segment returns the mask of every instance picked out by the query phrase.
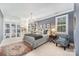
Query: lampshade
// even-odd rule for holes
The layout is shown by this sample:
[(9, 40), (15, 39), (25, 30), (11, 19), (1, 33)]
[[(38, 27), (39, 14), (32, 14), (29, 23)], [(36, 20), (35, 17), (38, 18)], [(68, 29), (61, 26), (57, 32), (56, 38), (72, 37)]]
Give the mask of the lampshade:
[(52, 32), (57, 32), (55, 28), (54, 29), (53, 27)]
[(52, 36), (57, 35), (57, 31), (54, 27), (52, 30), (52, 35), (54, 35)]

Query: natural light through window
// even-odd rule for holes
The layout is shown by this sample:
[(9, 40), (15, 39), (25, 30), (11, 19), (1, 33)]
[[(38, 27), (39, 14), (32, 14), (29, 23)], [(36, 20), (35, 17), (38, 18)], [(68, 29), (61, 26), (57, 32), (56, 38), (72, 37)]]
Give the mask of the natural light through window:
[(57, 31), (58, 33), (67, 34), (68, 32), (68, 14), (67, 14), (65, 15), (64, 15), (56, 17), (56, 23)]

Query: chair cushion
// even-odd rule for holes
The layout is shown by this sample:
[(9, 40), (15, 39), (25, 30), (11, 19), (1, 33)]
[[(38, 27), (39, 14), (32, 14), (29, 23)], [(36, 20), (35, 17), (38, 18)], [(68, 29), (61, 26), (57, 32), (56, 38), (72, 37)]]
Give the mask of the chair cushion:
[(59, 37), (60, 38), (56, 41), (58, 42), (62, 42), (63, 43), (67, 40), (65, 38)]
[(56, 43), (61, 44), (63, 46), (67, 46), (69, 42), (66, 38), (60, 36), (58, 39), (57, 41), (56, 39)]

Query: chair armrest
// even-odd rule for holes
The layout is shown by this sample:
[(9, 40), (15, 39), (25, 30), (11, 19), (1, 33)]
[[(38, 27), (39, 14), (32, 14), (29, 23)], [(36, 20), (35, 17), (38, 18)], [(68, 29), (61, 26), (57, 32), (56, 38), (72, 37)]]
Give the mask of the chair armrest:
[(60, 44), (64, 46), (67, 46), (69, 42), (69, 40), (65, 38), (61, 37), (59, 37), (56, 41), (56, 43)]

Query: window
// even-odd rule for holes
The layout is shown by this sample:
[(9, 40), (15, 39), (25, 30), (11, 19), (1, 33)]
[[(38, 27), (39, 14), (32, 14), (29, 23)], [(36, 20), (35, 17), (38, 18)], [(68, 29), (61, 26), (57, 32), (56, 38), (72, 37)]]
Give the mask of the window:
[(6, 38), (9, 38), (20, 37), (21, 32), (20, 29), (20, 25), (16, 24), (8, 23), (10, 24), (5, 24), (5, 32), (4, 35), (5, 33), (4, 37)]
[(57, 32), (61, 34), (61, 33), (64, 34), (68, 34), (68, 15), (67, 14), (62, 16), (56, 17), (56, 24)]
[(9, 38), (10, 36), (10, 24), (5, 24), (5, 38)]

